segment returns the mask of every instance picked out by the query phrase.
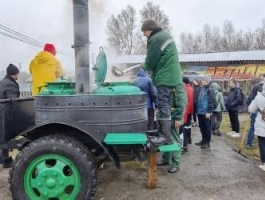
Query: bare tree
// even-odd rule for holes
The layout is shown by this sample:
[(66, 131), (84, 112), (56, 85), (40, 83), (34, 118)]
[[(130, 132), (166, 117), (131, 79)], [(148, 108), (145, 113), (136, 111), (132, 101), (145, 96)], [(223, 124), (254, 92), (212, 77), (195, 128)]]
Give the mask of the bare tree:
[(189, 53), (193, 52), (192, 46), (193, 42), (193, 38), (192, 34), (188, 33), (181, 33), (180, 38), (181, 47), (180, 50), (181, 53)]
[(219, 29), (220, 28), (215, 27), (211, 27), (209, 24), (205, 24), (201, 33), (194, 35), (191, 33), (182, 33), (180, 37), (180, 44), (182, 53), (193, 53), (216, 52), (227, 51), (258, 50), (265, 49), (265, 19), (262, 20), (262, 26), (258, 28), (254, 31), (249, 30), (245, 32), (243, 30), (235, 31), (233, 24), (229, 21), (224, 22), (222, 34)]
[[(106, 31), (107, 35), (108, 47), (113, 53), (120, 54), (142, 54), (146, 53), (146, 38), (144, 38), (140, 30), (140, 26), (136, 27), (136, 11), (132, 6), (128, 5), (126, 8), (121, 11), (121, 13), (116, 16), (112, 14), (107, 20), (107, 26)], [(170, 32), (171, 28), (169, 24), (169, 19), (159, 5), (155, 5), (151, 2), (147, 2), (147, 3), (140, 12), (141, 23), (147, 19), (152, 19), (156, 21), (158, 25), (162, 27), (166, 31)]]
[(203, 44), (205, 44), (201, 47), (203, 47), (203, 51), (206, 52), (210, 52), (212, 48), (211, 49), (212, 39), (211, 28), (209, 24), (205, 24), (203, 28), (202, 36)]
[(158, 26), (162, 27), (163, 29), (169, 33), (170, 33), (171, 29), (169, 19), (167, 15), (165, 14), (163, 10), (162, 11), (159, 4), (155, 5), (150, 1), (148, 1), (146, 5), (140, 11), (141, 18), (141, 22), (142, 24), (145, 20), (152, 19), (158, 24)]
[(212, 48), (211, 50), (216, 52), (217, 51), (221, 51), (221, 36), (220, 31), (218, 27), (213, 27), (212, 30)]
[(244, 45), (243, 49), (246, 50), (254, 50), (254, 45), (255, 47), (254, 42), (255, 34), (250, 30), (248, 30), (245, 34), (244, 32), (243, 38), (244, 44), (242, 45)]
[(107, 41), (108, 41), (108, 45), (114, 49), (118, 54), (132, 54), (134, 46), (133, 42), (135, 38), (136, 16), (136, 12), (134, 8), (128, 4), (127, 8), (122, 10), (120, 14), (116, 17), (113, 15), (109, 16), (111, 17), (107, 20), (107, 27), (106, 31), (108, 36)]
[(222, 47), (228, 51), (233, 51), (234, 49), (234, 33), (235, 35), (234, 27), (231, 21), (225, 21), (223, 27), (223, 37), (221, 45), (224, 46)]
[(255, 34), (256, 36), (255, 49), (265, 49), (265, 19), (263, 19), (262, 22), (262, 26), (261, 28), (257, 28), (255, 32), (257, 34)]

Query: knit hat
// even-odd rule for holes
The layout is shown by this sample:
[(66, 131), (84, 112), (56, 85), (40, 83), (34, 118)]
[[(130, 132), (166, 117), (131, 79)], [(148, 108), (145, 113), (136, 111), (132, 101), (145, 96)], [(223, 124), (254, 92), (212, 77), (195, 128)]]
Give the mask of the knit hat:
[(206, 81), (208, 83), (212, 82), (211, 81), (211, 76), (207, 75), (203, 77), (202, 76), (202, 80)]
[(150, 31), (157, 29), (158, 27), (157, 23), (153, 20), (147, 20), (142, 24), (141, 31), (151, 30)]
[(11, 75), (10, 76), (19, 74), (19, 69), (14, 65), (13, 64), (9, 64), (6, 70), (7, 75)]
[(45, 43), (44, 50), (45, 51), (52, 53), (54, 55), (56, 55), (56, 50), (54, 45), (52, 44), (47, 43), (46, 45)]
[(183, 78), (183, 82), (186, 84), (189, 84), (190, 83), (189, 78), (184, 76)]

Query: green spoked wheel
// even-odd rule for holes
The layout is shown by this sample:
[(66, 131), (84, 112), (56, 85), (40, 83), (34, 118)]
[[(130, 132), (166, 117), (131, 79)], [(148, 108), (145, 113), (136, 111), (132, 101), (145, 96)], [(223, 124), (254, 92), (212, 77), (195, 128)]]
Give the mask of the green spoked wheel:
[(13, 199), (18, 200), (24, 199), (45, 200), (58, 200), (93, 199), (96, 190), (97, 182), (97, 169), (93, 159), (90, 153), (82, 143), (74, 139), (67, 136), (58, 135), (54, 135), (41, 138), (27, 145), (18, 155), (11, 171), (10, 182)]
[(30, 164), (27, 168), (24, 177), (24, 183), (26, 192), (30, 199), (35, 199), (39, 198), (43, 199), (47, 198), (68, 199), (74, 199), (78, 194), (81, 187), (81, 180), (79, 172), (73, 163), (68, 159), (64, 157), (54, 154), (48, 154), (37, 158), (33, 161)]

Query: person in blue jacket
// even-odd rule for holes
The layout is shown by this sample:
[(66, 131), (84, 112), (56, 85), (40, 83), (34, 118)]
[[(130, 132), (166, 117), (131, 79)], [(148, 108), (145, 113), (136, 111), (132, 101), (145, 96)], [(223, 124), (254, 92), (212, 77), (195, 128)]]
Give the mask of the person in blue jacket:
[(154, 120), (155, 110), (154, 108), (156, 99), (156, 95), (152, 81), (148, 76), (147, 72), (142, 68), (140, 68), (137, 76), (133, 83), (135, 86), (139, 87), (142, 91), (146, 93), (147, 97), (147, 103), (148, 121), (148, 130), (153, 130), (154, 128)]

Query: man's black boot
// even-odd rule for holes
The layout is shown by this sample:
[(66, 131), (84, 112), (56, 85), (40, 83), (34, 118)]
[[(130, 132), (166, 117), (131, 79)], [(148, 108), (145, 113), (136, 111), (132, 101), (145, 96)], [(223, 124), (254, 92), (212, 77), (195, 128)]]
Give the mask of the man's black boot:
[(204, 143), (202, 139), (200, 142), (195, 143), (196, 146), (200, 146)]
[(209, 142), (205, 142), (207, 143), (203, 143), (201, 146), (201, 149), (209, 149), (210, 147), (210, 143)]
[(188, 128), (186, 132), (187, 133), (186, 136), (187, 144), (192, 144), (191, 133), (191, 128)]
[(8, 157), (10, 158), (4, 158), (3, 161), (3, 168), (10, 168), (12, 165), (13, 161), (12, 157)]
[(173, 140), (171, 136), (171, 120), (159, 120), (159, 126), (161, 126), (157, 129), (161, 131), (159, 131), (159, 136), (154, 138), (150, 139), (151, 143), (156, 146), (172, 144), (173, 142)]

